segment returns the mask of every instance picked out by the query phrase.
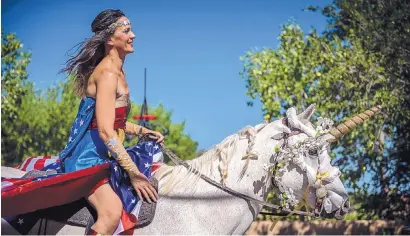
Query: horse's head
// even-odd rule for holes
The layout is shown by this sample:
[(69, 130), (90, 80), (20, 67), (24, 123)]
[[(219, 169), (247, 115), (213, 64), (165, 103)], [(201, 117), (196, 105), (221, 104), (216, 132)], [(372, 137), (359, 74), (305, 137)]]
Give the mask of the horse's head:
[[(299, 208), (303, 206), (308, 210), (313, 209), (317, 215), (340, 218), (348, 212), (349, 208), (349, 202), (347, 193), (340, 178), (340, 172), (338, 168), (331, 165), (331, 159), (328, 151), (331, 143), (357, 125), (374, 114), (379, 108), (375, 108), (369, 114), (369, 110), (340, 125), (336, 128), (332, 128), (333, 122), (328, 119), (324, 119), (320, 118), (316, 130), (310, 121), (315, 109), (315, 105), (311, 105), (303, 112), (297, 115), (295, 109), (291, 108), (287, 110), (285, 118), (268, 123), (256, 128), (260, 130), (255, 139), (254, 150), (260, 152), (265, 160), (266, 166), (271, 166), (270, 170), (272, 174), (272, 183), (280, 192), (279, 197), (284, 208), (293, 209)], [(356, 118), (361, 117), (361, 122)]]

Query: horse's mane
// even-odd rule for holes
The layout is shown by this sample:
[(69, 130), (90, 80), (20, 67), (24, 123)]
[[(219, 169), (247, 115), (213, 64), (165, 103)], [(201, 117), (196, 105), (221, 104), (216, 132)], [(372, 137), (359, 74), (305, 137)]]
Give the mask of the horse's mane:
[(164, 194), (168, 193), (172, 189), (179, 185), (188, 186), (190, 190), (195, 188), (192, 188), (201, 177), (191, 169), (193, 169), (208, 177), (214, 176), (213, 170), (215, 170), (215, 165), (218, 165), (219, 175), (220, 173), (221, 182), (224, 182), (228, 170), (228, 166), (237, 147), (238, 142), (241, 138), (242, 131), (250, 128), (247, 127), (235, 134), (229, 136), (199, 157), (192, 160), (186, 161), (190, 166), (191, 170), (187, 171), (185, 167), (181, 165), (175, 166), (170, 166), (165, 164), (156, 171), (155, 176), (158, 180), (162, 180), (160, 192)]

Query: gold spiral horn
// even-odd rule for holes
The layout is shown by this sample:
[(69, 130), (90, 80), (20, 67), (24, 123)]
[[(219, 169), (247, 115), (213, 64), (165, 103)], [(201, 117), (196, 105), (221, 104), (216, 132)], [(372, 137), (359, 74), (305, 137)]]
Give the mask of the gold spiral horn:
[(373, 116), (380, 110), (381, 110), (381, 106), (377, 105), (349, 119), (340, 124), (336, 127), (332, 128), (329, 132), (329, 138), (328, 136), (327, 141), (332, 142), (334, 142), (339, 138), (350, 131), (358, 125), (359, 125)]

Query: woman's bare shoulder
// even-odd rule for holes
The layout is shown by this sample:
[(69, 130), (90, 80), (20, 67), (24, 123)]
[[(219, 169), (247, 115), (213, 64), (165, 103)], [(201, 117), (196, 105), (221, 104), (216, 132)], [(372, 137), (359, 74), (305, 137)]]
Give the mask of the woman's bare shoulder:
[(121, 72), (117, 69), (109, 65), (101, 63), (97, 66), (92, 74), (92, 77), (95, 82), (110, 80), (118, 80), (119, 77)]

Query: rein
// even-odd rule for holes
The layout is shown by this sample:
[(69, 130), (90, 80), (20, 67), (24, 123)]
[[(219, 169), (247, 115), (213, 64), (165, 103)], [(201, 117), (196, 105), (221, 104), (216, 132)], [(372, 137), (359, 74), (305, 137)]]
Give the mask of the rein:
[[(191, 168), (191, 166), (184, 161), (177, 157), (172, 151), (165, 147), (162, 147), (163, 152), (169, 157), (174, 164), (183, 166), (194, 173), (200, 176), (203, 180), (216, 187), (228, 193), (237, 197), (257, 203), (260, 205), (271, 208), (279, 210), (286, 213), (295, 214), (306, 216), (311, 216), (315, 217), (316, 215), (314, 213), (296, 210), (290, 210), (284, 209), (280, 206), (262, 201), (238, 192), (213, 180), (199, 172), (198, 170)], [(261, 212), (261, 214), (269, 215), (268, 214), (274, 215), (274, 213), (266, 212)]]

